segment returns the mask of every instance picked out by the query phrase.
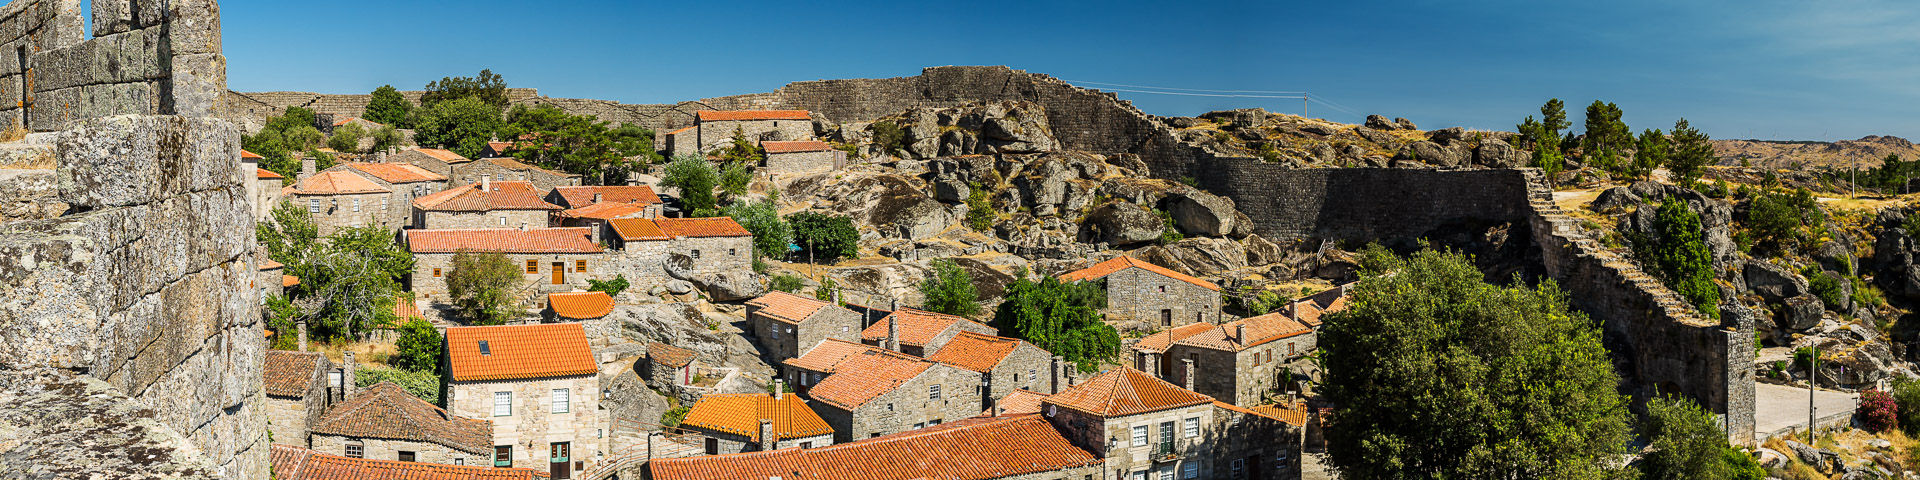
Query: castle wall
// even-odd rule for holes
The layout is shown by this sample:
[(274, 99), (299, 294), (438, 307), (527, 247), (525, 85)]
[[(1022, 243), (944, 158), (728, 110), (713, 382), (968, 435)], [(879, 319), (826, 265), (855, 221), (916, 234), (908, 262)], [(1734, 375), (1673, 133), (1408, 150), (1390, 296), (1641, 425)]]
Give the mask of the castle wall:
[(226, 59), (222, 54), (219, 9), (215, 0), (177, 0), (170, 2), (138, 2), (131, 0), (93, 0), (92, 9), (94, 39), (86, 39), (78, 0), (22, 0), (0, 7), (0, 125), (19, 121), (33, 131), (57, 131), (83, 119), (126, 114), (174, 114), (190, 116), (212, 115), (218, 95), (225, 90)]

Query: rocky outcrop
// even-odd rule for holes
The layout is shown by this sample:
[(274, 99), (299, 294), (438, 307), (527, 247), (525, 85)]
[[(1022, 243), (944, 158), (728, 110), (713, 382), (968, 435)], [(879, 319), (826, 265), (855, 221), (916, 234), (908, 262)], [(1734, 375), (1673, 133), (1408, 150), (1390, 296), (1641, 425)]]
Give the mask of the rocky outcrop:
[(706, 291), (712, 300), (723, 302), (744, 300), (759, 297), (767, 292), (753, 273), (746, 271), (726, 271), (706, 274), (698, 276), (694, 283), (699, 288)]
[(1809, 292), (1806, 280), (1790, 270), (1775, 264), (1763, 261), (1755, 261), (1744, 264), (1743, 274), (1747, 288), (1753, 292), (1760, 295), (1769, 302), (1776, 303), (1789, 298), (1805, 295)]
[(8, 447), (0, 453), (0, 478), (54, 478), (199, 479), (228, 478), (186, 438), (154, 418), (154, 413), (103, 381), (57, 369), (45, 368), (25, 370), (0, 370), (0, 444)]
[(1240, 243), (1221, 238), (1198, 237), (1185, 239), (1168, 245), (1158, 245), (1145, 248), (1129, 253), (1133, 257), (1190, 275), (1204, 277), (1247, 267), (1247, 252)]
[(1160, 238), (1164, 230), (1163, 220), (1156, 214), (1130, 202), (1114, 201), (1096, 208), (1085, 219), (1083, 236), (1096, 242), (1118, 246), (1139, 244), (1154, 241)]
[[(929, 159), (937, 157), (988, 154), (1020, 154), (1045, 152), (1059, 149), (1059, 143), (1053, 136), (1046, 112), (1039, 104), (1023, 101), (996, 101), (941, 108), (915, 107), (905, 112), (879, 121), (892, 121), (905, 132), (906, 151), (913, 159)], [(837, 134), (842, 138), (872, 138), (871, 132), (859, 134)], [(863, 147), (862, 156), (876, 155), (871, 144)], [(871, 129), (871, 123), (853, 126)]]
[(1237, 209), (1231, 199), (1212, 195), (1195, 189), (1179, 192), (1168, 199), (1168, 212), (1178, 228), (1185, 234), (1192, 235), (1217, 237), (1230, 235), (1238, 231), (1244, 232), (1249, 229), (1241, 226), (1240, 219), (1245, 218)]

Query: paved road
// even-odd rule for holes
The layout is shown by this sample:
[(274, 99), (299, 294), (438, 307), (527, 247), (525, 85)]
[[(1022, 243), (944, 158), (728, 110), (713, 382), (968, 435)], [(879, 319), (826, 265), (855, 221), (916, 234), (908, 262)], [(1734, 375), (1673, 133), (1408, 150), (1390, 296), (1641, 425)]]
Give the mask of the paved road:
[[(1792, 387), (1762, 383), (1755, 385), (1756, 406), (1755, 413), (1756, 439), (1764, 439), (1775, 433), (1784, 433), (1789, 429), (1805, 429), (1808, 418), (1808, 391), (1803, 387)], [(1823, 426), (1838, 422), (1844, 422), (1854, 411), (1856, 394), (1825, 390), (1817, 390), (1814, 396), (1816, 412)]]

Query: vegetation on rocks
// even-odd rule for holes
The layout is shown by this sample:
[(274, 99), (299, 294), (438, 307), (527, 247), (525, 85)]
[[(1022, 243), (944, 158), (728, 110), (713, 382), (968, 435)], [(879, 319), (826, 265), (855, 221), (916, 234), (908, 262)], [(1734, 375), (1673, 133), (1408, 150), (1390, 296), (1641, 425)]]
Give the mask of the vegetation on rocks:
[(610, 296), (614, 296), (619, 294), (631, 286), (629, 281), (624, 276), (624, 274), (619, 274), (615, 279), (611, 280), (588, 279), (589, 286), (588, 291), (597, 291), (606, 293)]
[(786, 221), (791, 227), (795, 244), (801, 246), (801, 251), (796, 253), (808, 255), (808, 262), (822, 262), (831, 263), (841, 258), (853, 258), (859, 256), (859, 233), (849, 217), (824, 214), (815, 212), (801, 212), (786, 216)]
[(1007, 287), (1006, 299), (994, 310), (993, 324), (1007, 335), (1024, 340), (1075, 363), (1082, 372), (1096, 371), (1101, 363), (1115, 358), (1120, 352), (1120, 340), (1116, 329), (1104, 322), (1100, 310), (1106, 307), (1105, 281), (1065, 283), (1050, 275), (1037, 281), (1025, 279), (1025, 275), (1018, 275), (1019, 279)]
[(792, 274), (783, 273), (774, 276), (770, 279), (768, 287), (771, 290), (789, 293), (793, 293), (797, 292), (804, 287), (804, 280), (797, 276)]
[(503, 254), (496, 252), (475, 252), (463, 251), (455, 254), (452, 260), (452, 267), (446, 277), (450, 298), (455, 314), (475, 325), (500, 325), (519, 315), (519, 302), (515, 296), (521, 286), (522, 275), (517, 266)]
[(1751, 201), (1747, 220), (1745, 224), (1746, 228), (1761, 245), (1777, 251), (1793, 250), (1815, 238), (1807, 234), (1807, 228), (1820, 226), (1825, 223), (1825, 214), (1818, 206), (1810, 190), (1803, 188), (1788, 192), (1767, 191), (1757, 194)]
[(965, 202), (968, 207), (966, 218), (967, 225), (974, 230), (984, 232), (992, 228), (996, 215), (992, 208), (986, 189), (979, 183), (970, 183), (969, 195)]
[(1720, 291), (1714, 283), (1713, 259), (1705, 244), (1705, 234), (1700, 217), (1685, 201), (1669, 197), (1657, 210), (1654, 222), (1655, 238), (1636, 239), (1634, 243), (1636, 254), (1655, 267), (1656, 275), (1704, 315), (1710, 318), (1719, 318)]
[(1686, 399), (1673, 397), (1661, 397), (1648, 400), (1646, 417), (1641, 427), (1641, 435), (1649, 444), (1639, 463), (1644, 479), (1700, 479), (1761, 480), (1767, 477), (1767, 472), (1749, 455), (1736, 449), (1729, 444), (1713, 413)]
[(970, 316), (980, 312), (979, 297), (970, 274), (950, 259), (936, 259), (931, 262), (932, 274), (918, 285), (924, 299), (924, 308), (929, 311), (951, 315)]

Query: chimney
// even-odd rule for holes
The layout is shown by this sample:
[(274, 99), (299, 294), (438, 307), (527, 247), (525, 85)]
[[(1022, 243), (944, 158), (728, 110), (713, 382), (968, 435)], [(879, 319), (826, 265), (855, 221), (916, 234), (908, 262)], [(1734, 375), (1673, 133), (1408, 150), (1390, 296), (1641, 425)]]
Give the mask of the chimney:
[(886, 339), (886, 348), (891, 351), (900, 352), (901, 348), (899, 341), (898, 318), (900, 314), (896, 311), (887, 317), (888, 325), (888, 331)]
[(1195, 380), (1195, 373), (1194, 360), (1190, 358), (1182, 359), (1184, 375), (1183, 376), (1183, 388), (1190, 391), (1194, 390)]
[(597, 192), (593, 194), (593, 203), (596, 204), (601, 203), (603, 199), (603, 194)]
[(491, 174), (482, 175), (481, 190), (488, 192), (493, 191), (492, 187), (491, 178)]
[(354, 352), (348, 351), (343, 354), (344, 358), (343, 365), (342, 398), (351, 398), (355, 389), (355, 379), (357, 370), (357, 366)]
[(297, 321), (296, 325), (299, 351), (307, 351), (308, 343), (308, 325), (306, 320), (302, 319)]
[(784, 395), (784, 381), (780, 379), (775, 379), (773, 383), (772, 394), (773, 398), (777, 400), (783, 399)]
[(761, 444), (760, 450), (765, 451), (772, 451), (777, 449), (778, 441), (774, 434), (773, 422), (769, 419), (761, 419), (759, 429)]
[(1247, 342), (1245, 327), (1245, 323), (1243, 322), (1237, 324), (1235, 330), (1235, 341), (1244, 346)]
[(843, 305), (841, 298), (841, 293), (839, 289), (836, 289), (831, 292), (832, 300), (833, 304), (837, 306)]
[(1049, 394), (1059, 394), (1062, 388), (1063, 363), (1065, 359), (1061, 356), (1053, 356), (1051, 362), (1051, 382)]
[(299, 176), (296, 180), (304, 180), (315, 175), (316, 171), (316, 160), (303, 154), (301, 156), (301, 168)]

